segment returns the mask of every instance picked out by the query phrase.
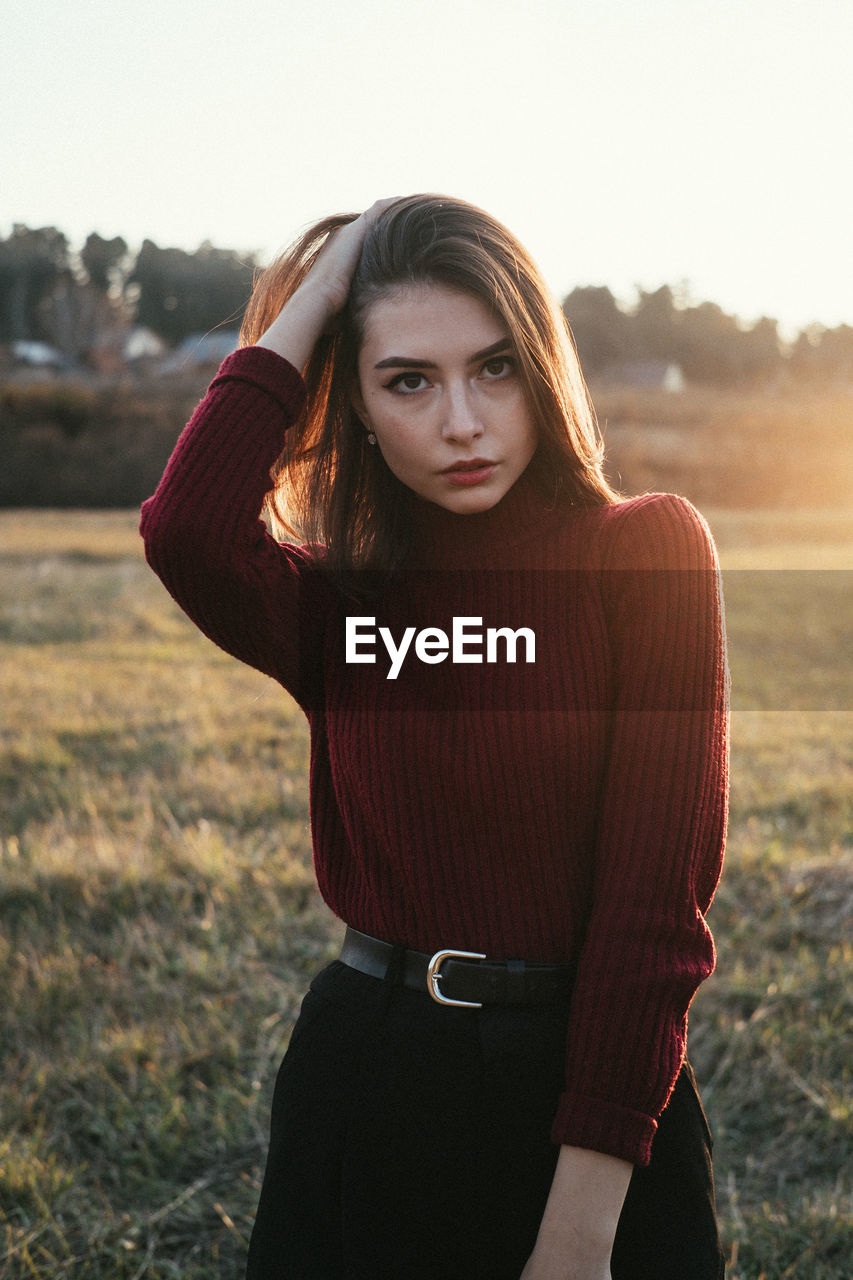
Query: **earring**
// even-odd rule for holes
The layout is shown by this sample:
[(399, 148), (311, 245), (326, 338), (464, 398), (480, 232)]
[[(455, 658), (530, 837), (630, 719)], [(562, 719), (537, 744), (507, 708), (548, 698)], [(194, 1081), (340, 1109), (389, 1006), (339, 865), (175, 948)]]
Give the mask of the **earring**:
[(372, 431), (367, 434), (367, 440), (369, 445), (374, 446), (376, 443), (376, 435)]

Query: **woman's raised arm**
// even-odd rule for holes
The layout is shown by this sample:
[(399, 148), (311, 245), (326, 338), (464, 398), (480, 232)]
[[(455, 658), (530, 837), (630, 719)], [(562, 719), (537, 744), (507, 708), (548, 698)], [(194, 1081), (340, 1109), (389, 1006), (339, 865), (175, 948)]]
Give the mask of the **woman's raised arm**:
[(270, 483), (270, 470), (281, 452), (283, 433), (300, 419), (306, 393), (299, 372), (305, 366), (318, 339), (344, 305), (366, 231), (388, 202), (384, 200), (330, 235), (309, 272), (257, 343), (228, 356), (178, 441), (156, 493), (143, 505), (141, 527), (149, 563), (187, 614), (220, 647), (277, 679), (306, 707), (315, 695), (328, 593), (304, 551), (274, 542), (259, 517)]

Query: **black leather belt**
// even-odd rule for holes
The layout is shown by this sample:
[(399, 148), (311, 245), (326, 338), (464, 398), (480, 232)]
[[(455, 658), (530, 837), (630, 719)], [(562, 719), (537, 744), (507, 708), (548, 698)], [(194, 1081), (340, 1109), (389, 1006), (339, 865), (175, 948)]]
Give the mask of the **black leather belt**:
[[(530, 964), (520, 960), (500, 962), (487, 961), (484, 954), (449, 949), (440, 950), (431, 955), (407, 949), (402, 957), (401, 980), (406, 987), (426, 992), (440, 1004), (465, 1007), (480, 1007), (484, 1004), (531, 1005), (552, 1003), (567, 999), (574, 981), (575, 967), (571, 965)], [(356, 970), (379, 979), (385, 978), (396, 949), (393, 945), (347, 927), (340, 960)]]

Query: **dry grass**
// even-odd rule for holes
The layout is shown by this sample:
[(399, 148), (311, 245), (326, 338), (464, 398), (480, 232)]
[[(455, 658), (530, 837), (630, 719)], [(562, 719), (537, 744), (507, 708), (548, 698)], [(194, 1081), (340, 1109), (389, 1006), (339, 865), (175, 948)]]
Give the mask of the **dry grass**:
[[(307, 976), (331, 951), (338, 931), (313, 890), (306, 808), (307, 735), (300, 716), (271, 682), (221, 655), (183, 619), (142, 563), (132, 513), (0, 514), (0, 692), (5, 710), (0, 738), (0, 983), (0, 1280), (224, 1280), (240, 1274), (260, 1177), (271, 1084)], [(850, 632), (853, 525), (849, 512), (787, 515), (710, 512), (729, 572), (729, 616), (735, 695), (732, 820), (727, 873), (711, 914), (722, 963), (696, 1000), (691, 1026), (692, 1051), (716, 1132), (720, 1204), (732, 1280), (849, 1280), (853, 1244), (851, 1173), (851, 959), (853, 706), (845, 641)]]

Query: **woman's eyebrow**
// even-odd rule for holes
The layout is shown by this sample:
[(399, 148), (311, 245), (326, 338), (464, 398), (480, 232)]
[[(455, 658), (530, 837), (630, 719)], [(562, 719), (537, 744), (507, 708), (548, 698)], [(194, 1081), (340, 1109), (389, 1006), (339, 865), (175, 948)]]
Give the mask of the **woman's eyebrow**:
[[(380, 361), (373, 367), (377, 370), (403, 367), (410, 368), (436, 368), (435, 362), (415, 357), (410, 358), (403, 356), (390, 356)], [(469, 358), (468, 363), (475, 363), (497, 355), (510, 348), (512, 344), (509, 337), (503, 337), (490, 346), (475, 353)]]

